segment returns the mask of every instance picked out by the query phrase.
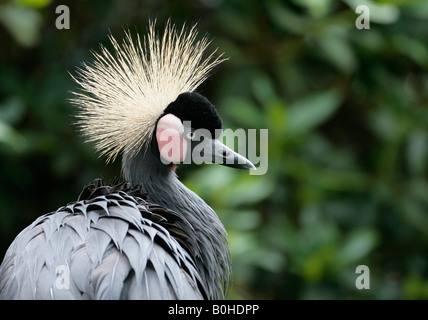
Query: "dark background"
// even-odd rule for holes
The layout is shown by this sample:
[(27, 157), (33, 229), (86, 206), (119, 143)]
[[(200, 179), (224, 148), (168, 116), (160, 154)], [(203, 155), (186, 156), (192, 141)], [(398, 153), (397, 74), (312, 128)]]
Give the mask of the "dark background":
[[(256, 176), (216, 165), (182, 166), (178, 171), (186, 185), (200, 195), (218, 214), (228, 230), (233, 258), (234, 280), (230, 298), (259, 299), (428, 299), (428, 74), (428, 1), (295, 0), (291, 1), (233, 0), (142, 1), (120, 0), (98, 1), (2, 0), (0, 7), (0, 259), (17, 233), (39, 216), (76, 199), (84, 185), (101, 176), (108, 181), (120, 175), (120, 161), (107, 165), (79, 135), (72, 123), (75, 110), (67, 101), (76, 87), (69, 74), (84, 61), (92, 61), (90, 50), (98, 50), (100, 42), (108, 46), (108, 32), (120, 39), (124, 28), (145, 34), (149, 18), (157, 18), (160, 29), (169, 17), (177, 25), (198, 22), (199, 31), (213, 39), (211, 49), (219, 48), (230, 59), (217, 68), (199, 90), (216, 105), (227, 128), (269, 129), (269, 167), (266, 175)], [(70, 30), (57, 30), (55, 8), (61, 4), (69, 5), (71, 26)], [(357, 30), (355, 8), (360, 3), (370, 7), (370, 30)], [(355, 285), (357, 265), (370, 267), (370, 290), (358, 290)]]

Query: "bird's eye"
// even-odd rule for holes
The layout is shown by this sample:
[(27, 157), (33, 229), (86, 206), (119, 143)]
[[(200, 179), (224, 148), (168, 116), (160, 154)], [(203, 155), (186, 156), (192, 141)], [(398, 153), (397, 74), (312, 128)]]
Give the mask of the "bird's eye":
[(196, 136), (194, 132), (193, 131), (189, 131), (186, 135), (186, 136), (189, 140), (193, 140), (195, 137)]

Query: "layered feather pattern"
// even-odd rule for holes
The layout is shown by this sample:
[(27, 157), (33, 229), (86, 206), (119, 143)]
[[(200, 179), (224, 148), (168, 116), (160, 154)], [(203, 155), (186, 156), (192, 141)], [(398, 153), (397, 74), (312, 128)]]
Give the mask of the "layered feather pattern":
[(125, 184), (112, 187), (103, 186), (99, 179), (83, 191), (79, 201), (67, 205), (54, 212), (41, 216), (18, 235), (8, 250), (0, 269), (0, 298), (5, 299), (201, 299), (207, 297), (191, 252), (185, 249), (195, 236), (190, 225), (175, 213), (144, 201), (144, 195), (136, 196), (131, 189), (127, 194)]

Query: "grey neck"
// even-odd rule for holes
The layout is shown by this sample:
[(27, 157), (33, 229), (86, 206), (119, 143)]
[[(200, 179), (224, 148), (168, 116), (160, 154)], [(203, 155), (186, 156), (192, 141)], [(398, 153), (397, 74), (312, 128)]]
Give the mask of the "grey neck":
[(215, 299), (223, 298), (231, 276), (231, 260), (227, 240), (227, 234), (222, 224), (213, 210), (196, 194), (183, 185), (179, 180), (175, 172), (171, 170), (160, 161), (159, 157), (149, 149), (145, 152), (141, 151), (135, 156), (123, 155), (122, 169), (125, 180), (133, 185), (141, 185), (143, 192), (148, 193), (148, 200), (176, 212), (190, 223), (198, 236), (193, 249), (197, 265), (210, 297)]

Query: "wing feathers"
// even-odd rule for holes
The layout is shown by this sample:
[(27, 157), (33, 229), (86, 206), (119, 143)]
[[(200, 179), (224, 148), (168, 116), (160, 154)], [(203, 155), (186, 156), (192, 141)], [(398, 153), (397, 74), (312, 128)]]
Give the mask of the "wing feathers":
[(187, 235), (183, 232), (180, 242), (169, 234), (168, 227), (179, 228), (174, 222), (162, 217), (158, 206), (153, 218), (156, 222), (149, 219), (151, 214), (145, 201), (139, 197), (132, 197), (121, 191), (108, 195), (101, 195), (89, 200), (82, 200), (59, 209), (55, 212), (42, 216), (18, 235), (7, 252), (0, 268), (0, 299), (7, 299), (187, 299), (204, 298), (201, 281), (192, 256), (179, 243), (185, 241)]

